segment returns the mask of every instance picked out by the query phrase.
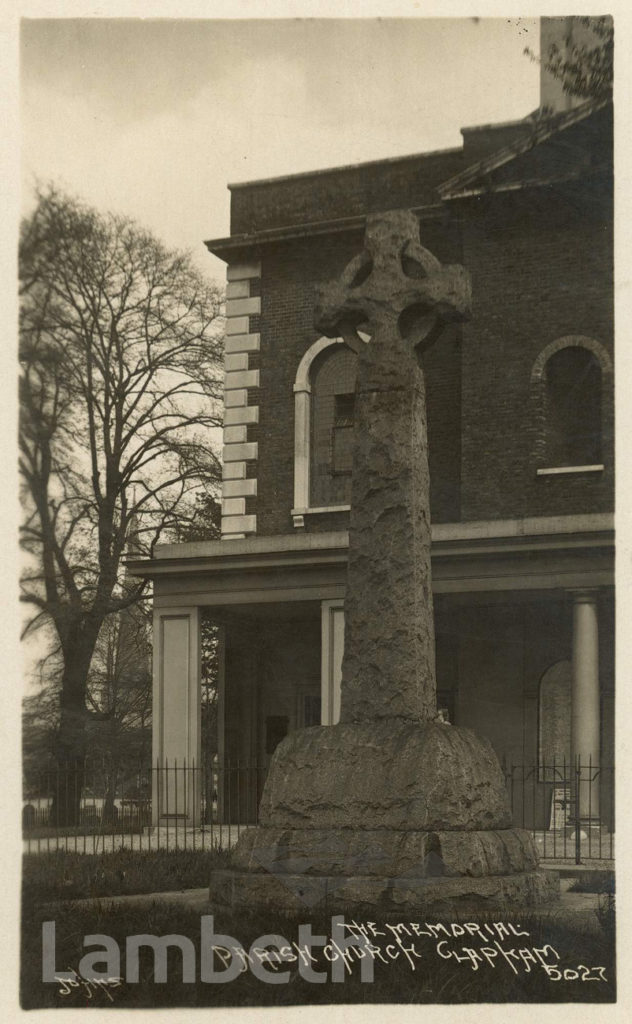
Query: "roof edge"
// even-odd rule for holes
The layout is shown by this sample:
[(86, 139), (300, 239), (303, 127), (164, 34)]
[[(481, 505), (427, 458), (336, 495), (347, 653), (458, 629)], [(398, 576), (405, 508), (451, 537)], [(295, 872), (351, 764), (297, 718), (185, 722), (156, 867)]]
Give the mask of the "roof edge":
[[(257, 232), (238, 234), (216, 239), (211, 239), (203, 242), (208, 251), (222, 259), (227, 255), (236, 250), (246, 249), (309, 236), (339, 233), (363, 230), (366, 224), (366, 218), (371, 215), (364, 213), (329, 221), (317, 221), (266, 229)], [(446, 209), (442, 203), (413, 208), (413, 212), (422, 220), (433, 220), (446, 215)]]
[(534, 120), (534, 131), (528, 138), (519, 140), (498, 150), (467, 168), (462, 172), (437, 187), (437, 191), (443, 200), (457, 197), (454, 192), (471, 184), (480, 175), (490, 173), (562, 131), (584, 120), (593, 113), (605, 108), (613, 102), (608, 98), (600, 101), (589, 100), (587, 103), (561, 115), (557, 115), (553, 119), (538, 126), (538, 122)]
[(371, 160), (306, 171), (239, 182), (227, 182), (227, 188), (231, 191), (260, 185), (275, 184), (287, 181), (354, 170), (367, 167), (428, 158), (453, 153), (462, 152), (462, 145), (434, 150), (418, 152), (385, 158), (378, 158)]

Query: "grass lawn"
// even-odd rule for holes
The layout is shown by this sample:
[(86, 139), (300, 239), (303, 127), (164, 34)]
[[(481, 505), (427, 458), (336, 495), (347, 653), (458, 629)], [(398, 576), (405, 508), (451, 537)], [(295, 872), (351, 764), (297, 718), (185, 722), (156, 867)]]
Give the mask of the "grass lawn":
[(122, 849), (94, 856), (66, 851), (58, 851), (49, 855), (37, 854), (26, 854), (23, 859), (22, 894), (26, 904), (33, 905), (53, 902), (57, 900), (149, 893), (208, 886), (211, 869), (229, 866), (229, 853), (225, 851), (137, 851)]
[(588, 871), (579, 874), (569, 888), (569, 892), (601, 894), (615, 894), (615, 876), (613, 871)]

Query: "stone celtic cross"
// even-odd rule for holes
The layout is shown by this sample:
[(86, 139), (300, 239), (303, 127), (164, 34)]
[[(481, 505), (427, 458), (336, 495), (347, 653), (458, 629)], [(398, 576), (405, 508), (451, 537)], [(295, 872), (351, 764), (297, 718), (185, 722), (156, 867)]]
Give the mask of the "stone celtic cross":
[[(462, 266), (444, 266), (419, 243), (419, 222), (411, 211), (395, 211), (366, 218), (365, 250), (348, 264), (339, 280), (320, 288), (315, 315), (315, 328), (329, 337), (342, 336), (358, 354), (353, 458), (349, 556), (345, 605), (345, 647), (342, 673), (341, 722), (356, 722), (387, 718), (421, 721), (436, 718), (434, 631), (430, 559), (430, 508), (424, 378), (418, 356), (437, 339), (446, 323), (467, 318), (470, 308), (470, 278)], [(367, 345), (358, 338), (357, 329), (365, 328), (372, 337)]]

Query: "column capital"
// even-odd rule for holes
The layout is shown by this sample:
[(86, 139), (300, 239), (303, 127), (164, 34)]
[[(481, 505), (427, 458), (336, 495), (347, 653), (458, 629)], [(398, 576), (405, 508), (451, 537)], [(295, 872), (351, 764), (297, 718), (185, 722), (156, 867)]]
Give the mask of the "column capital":
[(566, 592), (568, 596), (572, 599), (575, 604), (584, 603), (593, 604), (597, 602), (599, 595), (599, 588), (593, 587), (594, 588), (585, 587), (587, 588), (568, 589)]

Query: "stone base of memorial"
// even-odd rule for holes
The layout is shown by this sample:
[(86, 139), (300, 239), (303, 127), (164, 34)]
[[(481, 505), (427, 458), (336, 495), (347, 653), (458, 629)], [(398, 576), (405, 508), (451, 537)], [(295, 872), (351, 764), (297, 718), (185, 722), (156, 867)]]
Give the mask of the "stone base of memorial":
[(263, 795), (259, 826), (243, 833), (234, 851), (234, 870), (213, 873), (210, 897), (214, 905), (293, 911), (303, 908), (395, 910), (405, 908), (442, 912), (537, 906), (557, 897), (560, 883), (556, 874), (538, 871), (538, 858), (530, 833), (513, 827), (501, 770), (490, 744), (469, 730), (436, 723), (387, 720), (311, 728), (289, 735), (276, 751)]

